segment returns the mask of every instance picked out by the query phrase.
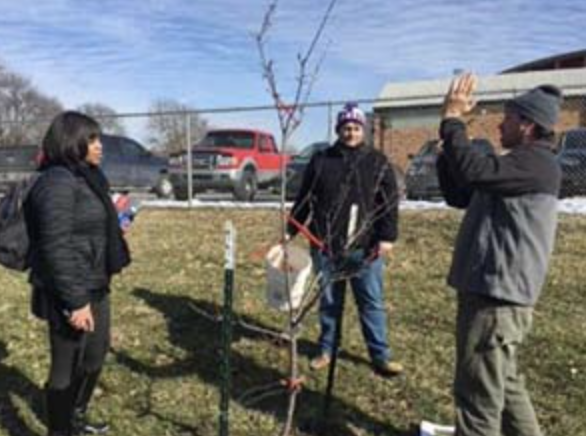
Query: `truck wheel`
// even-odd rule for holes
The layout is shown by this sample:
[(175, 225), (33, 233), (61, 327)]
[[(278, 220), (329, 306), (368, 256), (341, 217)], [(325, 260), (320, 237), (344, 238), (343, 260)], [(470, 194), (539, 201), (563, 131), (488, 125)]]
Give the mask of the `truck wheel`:
[(174, 188), (172, 183), (167, 175), (162, 175), (157, 183), (155, 187), (155, 192), (158, 198), (169, 199), (173, 196)]
[(179, 201), (184, 201), (188, 200), (188, 194), (186, 190), (175, 190), (174, 193), (174, 198)]
[[(185, 201), (189, 199), (187, 187), (180, 188), (174, 187), (173, 195), (174, 199), (181, 201)], [(195, 199), (197, 195), (202, 193), (204, 191), (193, 189), (192, 194), (192, 199)]]
[(245, 170), (240, 180), (237, 184), (234, 190), (234, 196), (236, 200), (241, 201), (253, 201), (257, 191), (258, 187), (258, 183), (256, 175), (253, 171)]

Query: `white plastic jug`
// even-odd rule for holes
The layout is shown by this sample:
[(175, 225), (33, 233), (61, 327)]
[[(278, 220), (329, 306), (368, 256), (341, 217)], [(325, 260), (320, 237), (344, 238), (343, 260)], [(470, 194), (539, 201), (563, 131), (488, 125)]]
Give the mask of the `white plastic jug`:
[(421, 422), (419, 436), (453, 436), (455, 433), (455, 427), (451, 426), (441, 425), (430, 422), (425, 420)]
[(266, 256), (267, 300), (269, 306), (278, 310), (283, 311), (289, 310), (289, 293), (286, 287), (286, 275), (288, 275), (288, 281), (293, 309), (297, 309), (301, 303), (305, 290), (306, 283), (311, 273), (312, 265), (312, 260), (306, 250), (292, 245), (287, 246), (287, 253), (288, 265), (285, 264), (285, 252), (283, 244), (279, 244), (272, 247), (268, 252)]

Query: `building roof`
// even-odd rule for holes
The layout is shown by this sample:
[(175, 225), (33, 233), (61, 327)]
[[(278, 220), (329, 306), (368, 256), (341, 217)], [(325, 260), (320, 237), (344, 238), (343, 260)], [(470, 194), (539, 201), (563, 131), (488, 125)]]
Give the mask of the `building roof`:
[(548, 70), (570, 68), (577, 68), (586, 67), (586, 50), (579, 50), (576, 51), (550, 56), (518, 65), (505, 70), (500, 74), (505, 74), (517, 72), (532, 71)]
[[(572, 69), (511, 73), (499, 75), (480, 77), (476, 94), (478, 102), (498, 102), (506, 100), (539, 85), (546, 84), (552, 84), (560, 87), (566, 97), (577, 96), (586, 96), (586, 68), (576, 68)], [(452, 78), (448, 79), (399, 83), (387, 83), (378, 97), (380, 101), (374, 104), (374, 109), (403, 108), (409, 107), (436, 106), (441, 105)]]

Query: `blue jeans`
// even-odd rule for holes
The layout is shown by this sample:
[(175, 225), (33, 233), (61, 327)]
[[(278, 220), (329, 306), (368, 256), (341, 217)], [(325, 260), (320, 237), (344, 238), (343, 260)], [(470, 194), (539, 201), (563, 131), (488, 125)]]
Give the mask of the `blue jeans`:
[(383, 261), (380, 256), (371, 261), (365, 259), (362, 251), (353, 252), (349, 261), (341, 265), (319, 251), (313, 251), (312, 255), (316, 274), (320, 273), (321, 298), (319, 311), (321, 330), (319, 342), (321, 352), (331, 356), (334, 351), (337, 319), (341, 319), (342, 293), (345, 292), (346, 282), (350, 282), (358, 309), (362, 332), (372, 361), (383, 362), (390, 360), (391, 354), (387, 339), (387, 326), (386, 313), (383, 298)]

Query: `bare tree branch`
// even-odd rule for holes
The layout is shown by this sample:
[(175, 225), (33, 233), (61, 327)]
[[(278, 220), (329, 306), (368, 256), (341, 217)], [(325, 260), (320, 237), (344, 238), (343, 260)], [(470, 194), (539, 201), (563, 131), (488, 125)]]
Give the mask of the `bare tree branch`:
[[(149, 134), (149, 144), (157, 150), (163, 153), (170, 155), (182, 152), (185, 148), (185, 122), (183, 118), (175, 115), (170, 115), (165, 113), (192, 112), (194, 108), (172, 99), (162, 99), (154, 101), (151, 105), (151, 114), (149, 117), (147, 127)], [(190, 138), (190, 144), (196, 143), (204, 137), (208, 127), (207, 122), (203, 117), (198, 114), (191, 115)]]
[(44, 95), (32, 84), (30, 80), (1, 66), (0, 67), (0, 145), (15, 146), (39, 143), (52, 117), (62, 110), (62, 105), (57, 99)]
[(113, 108), (101, 103), (93, 102), (95, 103), (85, 103), (77, 107), (77, 110), (96, 119), (100, 122), (103, 131), (110, 134), (121, 135), (125, 135), (126, 133), (123, 121), (122, 119), (117, 117), (117, 113)]
[[(267, 43), (269, 34), (274, 24), (274, 20), (279, 0), (274, 0), (269, 5), (262, 22), (259, 32), (256, 36), (256, 40), (263, 74), (278, 117), (281, 136), (281, 156), (280, 160), (281, 174), (281, 239), (286, 242), (286, 221), (288, 213), (285, 207), (286, 184), (285, 169), (287, 145), (292, 135), (300, 125), (303, 119), (305, 107), (318, 76), (324, 56), (321, 57), (314, 67), (311, 67), (312, 57), (319, 43), (337, 0), (331, 0), (305, 54), (297, 56), (298, 70), (293, 98), (288, 102), (283, 98), (278, 86), (274, 62), (267, 53)], [(289, 380), (290, 386), (297, 386), (300, 379), (299, 375), (297, 342), (298, 332), (301, 320), (318, 298), (311, 298), (309, 308), (302, 309), (301, 317), (296, 316), (291, 294), (289, 293), (288, 330), (288, 335), (291, 339), (289, 343)], [(288, 436), (291, 431), (299, 389), (289, 389), (289, 401), (286, 419), (280, 436)], [(285, 289), (289, 289), (289, 279), (286, 273), (285, 278)], [(284, 263), (288, 265), (288, 254), (285, 248), (284, 255)]]

